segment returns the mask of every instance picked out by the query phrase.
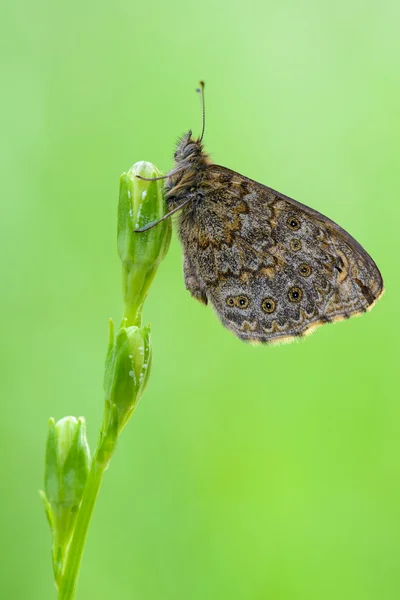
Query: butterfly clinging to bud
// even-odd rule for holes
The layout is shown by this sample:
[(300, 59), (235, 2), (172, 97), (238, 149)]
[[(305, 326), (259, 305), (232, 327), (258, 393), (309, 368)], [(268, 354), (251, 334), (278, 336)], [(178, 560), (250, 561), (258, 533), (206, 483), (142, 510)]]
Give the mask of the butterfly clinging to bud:
[[(306, 334), (321, 325), (357, 315), (370, 309), (383, 292), (383, 281), (376, 264), (360, 244), (338, 225), (318, 212), (266, 186), (228, 169), (212, 163), (203, 149), (203, 139), (205, 126), (204, 85), (201, 81), (201, 89), (203, 124), (201, 136), (195, 139), (190, 131), (179, 140), (174, 154), (175, 166), (164, 178), (168, 213), (165, 218), (179, 210), (178, 230), (184, 253), (184, 275), (186, 287), (194, 298), (205, 304), (211, 303), (224, 325), (243, 340), (262, 343), (287, 341)], [(137, 231), (148, 229), (153, 223)]]

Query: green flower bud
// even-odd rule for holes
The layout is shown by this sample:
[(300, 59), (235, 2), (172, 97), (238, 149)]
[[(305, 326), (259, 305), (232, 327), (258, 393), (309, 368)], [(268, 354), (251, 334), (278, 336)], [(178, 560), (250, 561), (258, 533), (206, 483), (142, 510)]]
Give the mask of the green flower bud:
[(77, 418), (69, 416), (60, 420), (55, 424), (54, 419), (50, 419), (49, 424), (46, 453), (45, 480), (45, 491), (47, 498), (52, 506), (58, 505), (76, 507), (80, 504), (90, 465), (90, 452), (86, 438), (85, 421), (83, 417)]
[(163, 181), (146, 181), (139, 179), (136, 175), (148, 178), (160, 177), (160, 172), (150, 163), (142, 161), (132, 166), (128, 173), (123, 173), (120, 180), (120, 192), (118, 214), (118, 251), (122, 262), (123, 274), (123, 294), (125, 306), (124, 317), (128, 319), (128, 325), (141, 325), (141, 309), (151, 283), (158, 267), (168, 251), (171, 237), (171, 221), (167, 219), (148, 231), (137, 233), (133, 231), (142, 227), (163, 217), (166, 213), (166, 206), (163, 191)]
[(132, 414), (146, 386), (150, 370), (151, 360), (151, 353), (150, 330), (149, 326), (141, 328), (134, 326), (127, 326), (127, 319), (124, 319), (114, 341), (112, 321), (110, 325), (110, 342), (106, 360), (104, 384), (106, 405), (104, 431), (106, 432), (112, 424), (110, 419), (112, 406), (116, 406), (117, 422), (117, 435), (121, 432)]
[(82, 497), (90, 466), (90, 452), (86, 438), (85, 423), (84, 419), (68, 416), (55, 423), (53, 418), (49, 420), (49, 424), (46, 449), (44, 490), (41, 494), (46, 514), (53, 533), (53, 558), (55, 573), (60, 573), (63, 555), (73, 532), (76, 516)]

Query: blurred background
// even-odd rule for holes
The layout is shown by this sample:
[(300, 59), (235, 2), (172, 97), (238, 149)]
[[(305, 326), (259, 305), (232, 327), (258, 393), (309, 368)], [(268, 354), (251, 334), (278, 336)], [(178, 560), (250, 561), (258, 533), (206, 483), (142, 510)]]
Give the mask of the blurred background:
[(375, 259), (385, 279), (386, 293), (370, 314), (323, 328), (304, 341), (278, 347), (250, 347), (222, 328), (213, 312), (191, 299), (183, 284), (181, 250), (175, 235), (169, 254), (159, 270), (145, 307), (145, 318), (152, 323), (154, 360), (149, 389), (121, 439), (98, 500), (83, 561), (78, 598), (161, 600), (397, 600), (400, 596), (400, 415), (398, 385), (399, 283), (398, 268), (400, 214), (398, 192), (400, 70), (399, 3), (392, 0), (379, 2), (257, 1), (147, 3), (7, 0), (1, 23), (0, 165), (1, 213), (1, 416), (0, 597), (11, 599), (55, 599), (50, 558), (50, 535), (37, 492), (42, 487), (45, 437), (48, 416), (85, 415), (91, 444), (95, 443), (103, 409), (102, 379), (109, 317), (119, 320), (122, 308), (119, 258), (116, 251), (116, 211), (120, 174), (138, 160), (149, 160), (166, 172), (171, 166), (175, 140), (190, 128), (200, 133), (201, 115), (195, 89), (200, 78), (206, 81), (207, 125), (205, 143), (214, 161), (264, 183), (328, 215), (350, 232)]

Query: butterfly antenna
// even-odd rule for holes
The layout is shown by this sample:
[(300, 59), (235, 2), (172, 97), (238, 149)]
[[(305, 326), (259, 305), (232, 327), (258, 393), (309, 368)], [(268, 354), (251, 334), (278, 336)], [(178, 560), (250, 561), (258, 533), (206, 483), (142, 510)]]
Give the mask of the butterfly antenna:
[(204, 81), (200, 81), (200, 88), (197, 89), (196, 92), (199, 93), (200, 97), (202, 113), (202, 130), (199, 142), (202, 142), (204, 136), (205, 130), (205, 109), (204, 88)]

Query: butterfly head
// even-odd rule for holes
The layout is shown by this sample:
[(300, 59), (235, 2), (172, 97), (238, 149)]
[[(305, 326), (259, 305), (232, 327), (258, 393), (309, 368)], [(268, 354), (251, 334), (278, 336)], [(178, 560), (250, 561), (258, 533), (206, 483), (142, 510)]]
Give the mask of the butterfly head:
[(180, 164), (185, 163), (189, 166), (194, 164), (200, 161), (203, 154), (203, 145), (200, 138), (195, 140), (192, 135), (192, 131), (189, 132), (179, 139), (176, 148), (174, 155), (175, 162), (177, 165)]
[(171, 203), (173, 198), (173, 202), (178, 202), (184, 199), (188, 191), (197, 187), (200, 180), (205, 169), (210, 162), (207, 155), (203, 150), (203, 146), (200, 138), (197, 139), (192, 137), (192, 132), (190, 131), (179, 139), (176, 148), (174, 155), (175, 165), (168, 175), (165, 187), (167, 194), (167, 201)]

